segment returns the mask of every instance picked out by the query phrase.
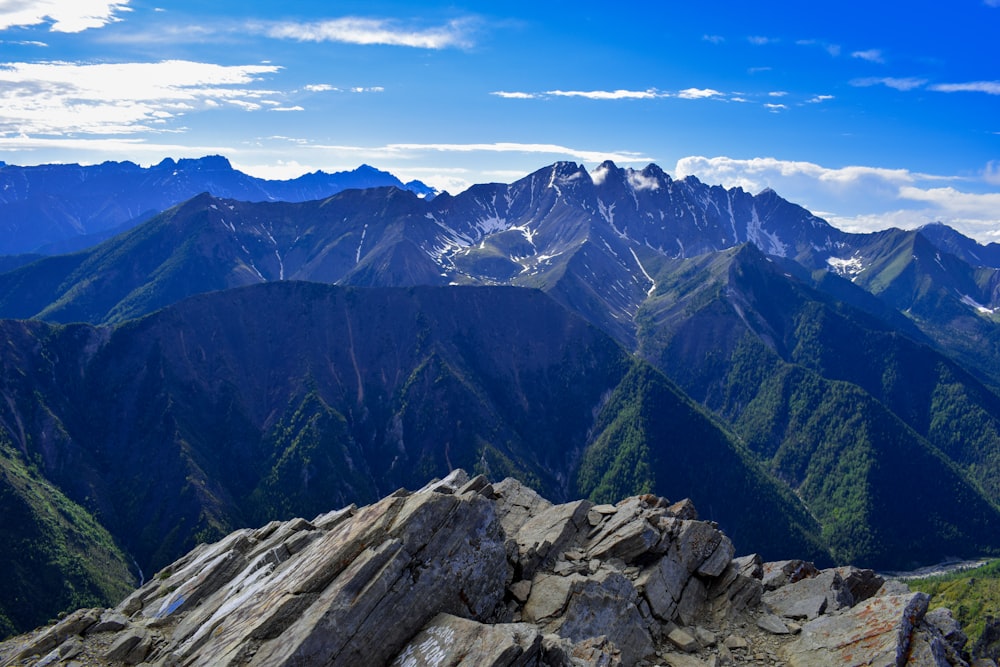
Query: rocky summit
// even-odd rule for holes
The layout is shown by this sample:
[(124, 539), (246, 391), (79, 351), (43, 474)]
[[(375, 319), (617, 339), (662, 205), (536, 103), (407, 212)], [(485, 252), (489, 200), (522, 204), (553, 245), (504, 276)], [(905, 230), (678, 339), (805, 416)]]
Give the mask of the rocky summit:
[(700, 521), (691, 501), (672, 503), (655, 495), (632, 496), (615, 505), (578, 501), (555, 505), (510, 477), (496, 484), (459, 470), (415, 492), (401, 490), (367, 507), (350, 506), (306, 520), (301, 518), (238, 531), (213, 544), (202, 544), (157, 574), (113, 609), (82, 609), (53, 625), (0, 644), (0, 665), (214, 665), (306, 666), (310, 665), (501, 666), (667, 665), (674, 667), (721, 665), (970, 665), (964, 636), (947, 609), (928, 612), (928, 597), (868, 570), (846, 567), (821, 571), (802, 561), (764, 563), (755, 555), (737, 557), (733, 543), (713, 522)]

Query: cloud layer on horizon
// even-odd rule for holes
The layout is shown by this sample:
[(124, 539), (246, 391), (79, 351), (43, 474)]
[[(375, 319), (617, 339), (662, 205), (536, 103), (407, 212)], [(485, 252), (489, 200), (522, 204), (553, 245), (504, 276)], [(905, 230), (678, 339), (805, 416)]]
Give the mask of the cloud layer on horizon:
[(173, 119), (193, 111), (230, 106), (252, 111), (282, 105), (277, 92), (255, 86), (263, 76), (279, 71), (280, 67), (269, 65), (226, 66), (188, 61), (163, 61), (154, 63), (106, 63), (92, 64), (65, 62), (0, 63), (0, 135), (129, 134), (166, 131)]
[(13, 27), (26, 27), (49, 23), (51, 32), (77, 33), (88, 29), (99, 28), (111, 23), (121, 20), (118, 13), (132, 11), (128, 6), (130, 0), (73, 0), (69, 2), (62, 0), (20, 0), (16, 2), (0, 2), (0, 31)]
[(678, 160), (674, 171), (677, 178), (693, 175), (704, 182), (743, 189), (755, 193), (769, 187), (785, 198), (801, 205), (843, 230), (853, 232), (873, 232), (891, 227), (912, 228), (933, 222), (943, 222), (982, 242), (1000, 240), (1000, 193), (972, 191), (978, 186), (989, 184), (996, 178), (997, 166), (989, 163), (978, 177), (961, 177), (918, 173), (903, 169), (889, 169), (866, 166), (828, 168), (811, 162), (779, 160), (774, 158), (739, 159), (724, 157), (689, 156)]

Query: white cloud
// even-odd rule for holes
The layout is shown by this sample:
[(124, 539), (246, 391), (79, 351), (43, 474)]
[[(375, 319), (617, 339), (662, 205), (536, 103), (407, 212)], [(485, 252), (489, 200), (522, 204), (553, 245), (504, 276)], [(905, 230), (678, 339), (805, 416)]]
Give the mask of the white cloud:
[(363, 93), (380, 93), (385, 91), (384, 87), (380, 86), (369, 86), (367, 87), (357, 86), (344, 89), (328, 84), (309, 84), (304, 87), (305, 90), (311, 92), (340, 92)]
[(985, 167), (982, 173), (983, 179), (986, 182), (992, 185), (1000, 185), (1000, 161), (990, 161)]
[(682, 99), (702, 99), (711, 98), (724, 95), (721, 92), (713, 89), (688, 88), (678, 92), (677, 96)]
[(155, 63), (84, 64), (67, 62), (17, 63), (0, 63), (0, 133), (56, 135), (68, 133), (113, 134), (163, 130), (169, 120), (201, 108), (216, 108), (225, 103), (258, 110), (266, 99), (277, 94), (273, 91), (251, 87), (264, 75), (278, 72), (278, 66), (226, 66), (186, 61), (163, 61)]
[(807, 100), (807, 103), (820, 103), (834, 99), (834, 95), (829, 95), (823, 94), (825, 95), (817, 95)]
[(946, 178), (922, 174), (915, 174), (907, 170), (859, 166), (852, 166), (835, 169), (804, 161), (792, 161), (767, 158), (738, 159), (726, 157), (707, 158), (700, 156), (692, 156), (680, 159), (676, 167), (677, 177), (681, 178), (687, 175), (694, 175), (707, 182), (724, 184), (728, 187), (739, 186), (754, 192), (768, 187), (778, 190), (777, 183), (785, 179), (802, 178), (839, 187), (866, 180), (887, 181), (895, 186), (912, 183), (919, 179), (942, 179)]
[(535, 93), (500, 91), (496, 91), (489, 94), (507, 99), (536, 99), (540, 96)]
[(640, 153), (619, 151), (609, 152), (586, 149), (580, 149), (553, 144), (518, 143), (512, 142), (497, 142), (493, 143), (399, 143), (368, 147), (358, 146), (310, 144), (309, 148), (331, 152), (336, 154), (361, 156), (367, 159), (392, 158), (414, 159), (425, 156), (429, 153), (499, 153), (543, 154), (563, 159), (570, 158), (592, 163), (598, 163), (608, 160), (623, 164), (648, 163), (655, 160)]
[(478, 144), (391, 144), (386, 147), (392, 151), (401, 151), (480, 152), (504, 152), (537, 153), (566, 156), (589, 162), (601, 162), (608, 160), (625, 163), (644, 162), (653, 161), (640, 153), (628, 152), (606, 152), (572, 148), (553, 144), (536, 144), (505, 142)]
[(636, 171), (630, 171), (628, 174), (628, 180), (631, 186), (637, 191), (650, 190), (658, 190), (660, 186), (658, 180), (654, 177), (646, 177), (642, 172)]
[(996, 241), (1000, 231), (1000, 192), (986, 193), (973, 193), (960, 191), (952, 187), (922, 189), (915, 187), (903, 187), (900, 191), (900, 198), (928, 204), (928, 209), (923, 213), (934, 220), (943, 222), (974, 238), (984, 241), (990, 240)]
[(128, 6), (129, 0), (7, 0), (0, 3), (0, 29), (31, 26), (47, 23), (51, 23), (51, 31), (56, 32), (75, 33), (92, 28), (100, 28), (112, 22), (120, 21), (118, 13), (130, 11)]
[(401, 24), (394, 20), (357, 17), (345, 17), (315, 22), (285, 22), (262, 24), (250, 24), (249, 29), (275, 39), (290, 39), (302, 42), (336, 42), (363, 45), (378, 45), (401, 46), (437, 50), (449, 48), (467, 48), (473, 46), (472, 33), (475, 22), (470, 19), (456, 19), (442, 25), (427, 28)]
[(772, 91), (768, 93), (769, 98), (770, 97), (784, 97), (788, 95), (789, 94), (785, 91)]
[(958, 216), (970, 217), (975, 219), (990, 218), (993, 223), (1000, 221), (1000, 193), (972, 193), (959, 191), (953, 187), (947, 187), (924, 189), (911, 186), (901, 187), (899, 194), (901, 198), (928, 203), (941, 210), (948, 215), (953, 217)]
[[(649, 88), (645, 90), (629, 90), (625, 89), (609, 90), (552, 90), (541, 92), (503, 91), (494, 91), (489, 94), (507, 99), (521, 99), (525, 100), (558, 97), (580, 98), (592, 100), (643, 100), (669, 98), (674, 97), (687, 100), (703, 99), (721, 97), (725, 94), (717, 90), (706, 88), (690, 88), (681, 90), (676, 93)], [(745, 101), (740, 98), (735, 101)]]
[(638, 99), (652, 99), (666, 96), (653, 89), (648, 89), (644, 91), (626, 90), (618, 89), (620, 90), (608, 91), (597, 90), (589, 91), (568, 91), (556, 90), (548, 91), (544, 94), (559, 97), (580, 97), (588, 99), (597, 100)]
[(802, 46), (818, 46), (825, 50), (830, 56), (835, 57), (839, 56), (841, 52), (841, 46), (837, 44), (832, 44), (821, 40), (811, 39), (797, 40), (795, 44)]
[(297, 105), (289, 107), (274, 106), (269, 110), (279, 112), (284, 112), (305, 111), (304, 107)]
[(857, 87), (869, 87), (879, 85), (883, 85), (901, 91), (907, 91), (921, 87), (928, 82), (925, 79), (914, 77), (897, 78), (893, 77), (869, 77), (865, 78), (860, 78), (850, 81), (851, 85)]
[(1000, 81), (978, 81), (976, 82), (940, 84), (929, 86), (929, 89), (940, 92), (981, 92), (993, 95), (1000, 95)]
[(124, 155), (135, 161), (140, 161), (144, 155), (150, 164), (159, 162), (164, 156), (185, 157), (198, 157), (214, 154), (233, 154), (233, 147), (206, 145), (195, 146), (165, 143), (150, 143), (138, 138), (116, 138), (30, 137), (22, 135), (12, 137), (0, 136), (0, 150), (16, 153), (25, 153), (43, 151), (50, 151), (64, 156), (68, 151), (82, 155), (99, 156), (91, 159), (77, 158), (81, 164), (94, 163), (108, 159), (120, 159)]
[(703, 41), (709, 42), (713, 44), (719, 44), (725, 42), (724, 36), (704, 34), (702, 38)]
[[(1000, 230), (1000, 193), (988, 191), (987, 183), (1000, 184), (1000, 171), (994, 163), (988, 164), (979, 183), (972, 179), (866, 166), (830, 168), (809, 162), (780, 160), (775, 158), (738, 159), (725, 157), (690, 156), (677, 161), (675, 172), (677, 178), (693, 175), (707, 183), (741, 188), (754, 193), (769, 187), (788, 200), (798, 203), (842, 229), (855, 232), (868, 232), (892, 227), (911, 228), (935, 221), (943, 222), (980, 241), (995, 240), (993, 230)], [(985, 192), (971, 192), (967, 190), (985, 187)]]
[(765, 103), (764, 107), (771, 111), (776, 113), (788, 109), (787, 105), (770, 103)]
[(778, 40), (763, 36), (750, 36), (746, 38), (750, 43), (754, 45), (761, 46), (776, 42)]
[(862, 51), (855, 51), (850, 54), (854, 58), (860, 59), (875, 63), (884, 63), (885, 61), (881, 50), (877, 49), (870, 49)]
[(304, 174), (318, 171), (319, 167), (304, 165), (294, 160), (287, 160), (279, 159), (267, 164), (245, 163), (232, 161), (233, 168), (255, 177), (271, 180), (287, 180), (296, 178)]

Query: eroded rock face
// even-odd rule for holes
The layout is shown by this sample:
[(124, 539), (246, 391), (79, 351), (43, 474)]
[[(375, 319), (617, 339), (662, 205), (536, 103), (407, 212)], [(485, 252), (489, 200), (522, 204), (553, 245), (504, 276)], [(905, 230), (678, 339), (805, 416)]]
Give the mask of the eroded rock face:
[(764, 565), (755, 555), (735, 559), (733, 543), (712, 523), (699, 521), (690, 500), (673, 504), (649, 494), (599, 506), (584, 500), (555, 506), (511, 478), (494, 485), (458, 471), (415, 492), (399, 491), (371, 506), (338, 509), (310, 520), (298, 519), (235, 532), (214, 545), (200, 545), (111, 610), (80, 610), (53, 626), (0, 645), (0, 665), (61, 664), (241, 665), (280, 666), (341, 665), (455, 666), (720, 665), (744, 660), (800, 665), (867, 664), (963, 665), (964, 637), (947, 612), (926, 613), (926, 596), (883, 583), (873, 572), (852, 568), (820, 571), (798, 560)]

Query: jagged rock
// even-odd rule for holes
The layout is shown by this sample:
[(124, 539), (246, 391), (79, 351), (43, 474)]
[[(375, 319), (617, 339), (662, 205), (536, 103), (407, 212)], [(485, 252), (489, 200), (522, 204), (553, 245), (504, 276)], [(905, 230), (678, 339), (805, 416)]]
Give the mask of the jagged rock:
[(694, 504), (691, 499), (686, 498), (671, 505), (667, 508), (670, 514), (678, 519), (693, 520), (698, 520), (698, 514)]
[(814, 667), (845, 664), (866, 665), (902, 665), (909, 651), (914, 631), (926, 612), (929, 598), (925, 593), (911, 593), (907, 595), (877, 596), (869, 599), (841, 614), (823, 616), (804, 625), (798, 639), (784, 647), (784, 658), (793, 667)]
[(123, 613), (113, 610), (107, 610), (101, 614), (99, 621), (86, 629), (85, 634), (90, 635), (105, 632), (117, 632), (125, 628), (128, 623), (128, 619)]
[[(352, 504), (347, 507), (325, 513), (318, 516), (311, 522), (317, 529), (328, 531), (331, 530), (341, 523), (349, 518), (356, 512), (357, 508), (356, 504)], [(257, 539), (265, 539), (267, 535), (257, 536)]]
[(854, 604), (854, 599), (844, 584), (840, 571), (832, 569), (822, 571), (815, 576), (784, 585), (779, 588), (765, 592), (762, 597), (762, 601), (774, 614), (795, 620), (806, 619), (811, 620), (824, 613), (849, 607)]
[(669, 556), (676, 560), (691, 573), (711, 577), (718, 576), (730, 563), (735, 553), (735, 549), (731, 541), (713, 525), (698, 521), (668, 519), (664, 522), (667, 527), (667, 533), (664, 537), (664, 541), (669, 541)]
[(592, 576), (542, 574), (537, 576), (533, 583), (531, 594), (523, 612), (523, 619), (538, 624), (547, 632), (556, 633), (575, 642), (604, 635), (620, 650), (624, 664), (631, 664), (653, 652), (652, 639), (637, 606), (638, 594), (630, 581), (618, 572), (609, 568), (603, 568)]
[(460, 495), (471, 493), (475, 493), (490, 498), (495, 497), (495, 493), (489, 481), (485, 476), (480, 474), (473, 478), (457, 489), (456, 493)]
[(756, 607), (760, 602), (763, 589), (759, 576), (751, 576), (760, 574), (760, 559), (754, 555), (743, 559), (733, 560), (721, 574), (711, 582), (708, 592), (712, 615), (718, 619), (732, 618), (751, 608)]
[(852, 600), (851, 604), (855, 605), (877, 594), (885, 582), (885, 579), (869, 569), (860, 569), (849, 565), (849, 567), (836, 568), (843, 581), (843, 588), (850, 593)]
[(759, 580), (763, 580), (763, 565), (761, 557), (757, 554), (750, 554), (750, 555), (734, 558), (732, 562), (740, 575)]
[(152, 637), (147, 631), (140, 629), (132, 629), (118, 636), (105, 655), (106, 659), (110, 662), (119, 662), (130, 665), (138, 664), (144, 660), (148, 654), (152, 643)]
[(706, 662), (695, 656), (682, 654), (669, 654), (664, 656), (664, 660), (669, 667), (708, 667), (709, 663)]
[(455, 493), (458, 489), (468, 483), (470, 479), (466, 471), (462, 469), (455, 469), (448, 474), (444, 479), (433, 479), (420, 489), (416, 493), (427, 493), (431, 492), (451, 494)]
[[(359, 511), (345, 527), (358, 539), (336, 539), (331, 549), (321, 549), (330, 539), (317, 540), (314, 559), (282, 579), (266, 592), (297, 619), (289, 628), (279, 614), (251, 615), (247, 620), (253, 632), (240, 623), (239, 637), (267, 639), (255, 655), (254, 664), (312, 664), (323, 659), (344, 662), (385, 662), (435, 614), (442, 611), (487, 620), (495, 614), (508, 579), (503, 535), (489, 502), (480, 497), (461, 498), (435, 493), (388, 499), (389, 503)], [(340, 573), (330, 571), (342, 560), (329, 558), (343, 543), (351, 552), (365, 546)], [(199, 653), (215, 648), (219, 656), (230, 656), (234, 650), (214, 633)], [(387, 610), (407, 608), (407, 615), (385, 623)]]
[(545, 509), (552, 506), (552, 503), (543, 498), (535, 491), (511, 478), (507, 478), (492, 487), (497, 497), (495, 504), (497, 516), (507, 536), (515, 536), (520, 529), (531, 517), (536, 516)]
[(71, 660), (81, 654), (84, 650), (82, 639), (76, 636), (71, 636), (59, 646), (58, 651), (59, 659), (64, 661)]
[(667, 634), (667, 639), (677, 648), (687, 653), (693, 653), (701, 647), (695, 637), (682, 628), (674, 626)]
[(80, 634), (99, 621), (103, 610), (97, 609), (82, 609), (73, 612), (55, 625), (43, 631), (17, 649), (14, 660), (22, 660), (33, 655), (46, 655), (65, 641), (69, 637)]
[(700, 626), (698, 626), (693, 629), (694, 635), (699, 644), (704, 648), (715, 646), (717, 643), (717, 638), (713, 632)]
[(546, 508), (527, 520), (516, 533), (519, 556), (523, 577), (530, 579), (551, 553), (550, 563), (554, 564), (554, 557), (577, 543), (577, 539), (591, 528), (586, 516), (593, 504), (588, 501), (578, 501)]
[(523, 605), (529, 598), (532, 586), (531, 581), (525, 580), (521, 580), (509, 585), (508, 590), (514, 599), (519, 603)]
[(674, 561), (667, 558), (662, 558), (655, 564), (643, 570), (634, 583), (646, 600), (652, 612), (656, 617), (665, 622), (674, 621), (678, 605), (690, 575), (686, 568)]
[(757, 621), (757, 626), (766, 631), (776, 635), (781, 635), (790, 634), (790, 630), (782, 620), (773, 614), (763, 614)]
[(392, 662), (393, 667), (516, 667), (538, 664), (542, 653), (542, 637), (536, 627), (525, 623), (488, 625), (446, 614), (439, 614), (408, 642)]
[[(801, 560), (763, 565), (756, 555), (733, 559), (733, 545), (714, 523), (697, 521), (691, 502), (671, 505), (659, 496), (643, 495), (608, 506), (582, 501), (553, 505), (513, 479), (494, 484), (457, 470), (413, 493), (401, 489), (369, 507), (348, 506), (307, 520), (300, 518), (237, 531), (214, 544), (200, 545), (162, 571), (113, 610), (79, 610), (54, 626), (0, 645), (0, 665), (117, 664), (309, 667), (316, 665), (466, 665), (583, 667), (649, 664), (656, 654), (668, 665), (719, 667), (743, 660), (775, 665), (780, 650), (790, 665), (839, 664), (849, 656), (890, 662), (910, 651), (910, 664), (961, 665), (964, 636), (947, 610), (926, 614), (926, 597), (864, 569), (842, 568), (819, 572)], [(789, 618), (813, 619), (799, 629)]]
[(982, 634), (973, 647), (972, 652), (974, 656), (991, 659), (996, 663), (1000, 650), (1000, 618), (995, 618), (991, 615), (986, 617), (986, 623)]
[(921, 632), (915, 632), (912, 638), (906, 664), (915, 667), (967, 667), (967, 663), (936, 633)]
[(701, 615), (706, 605), (708, 594), (705, 584), (697, 577), (692, 576), (688, 580), (677, 606), (677, 618), (685, 625), (692, 625)]
[(947, 642), (958, 651), (962, 651), (968, 642), (968, 637), (962, 630), (960, 625), (947, 609), (939, 608), (927, 612), (924, 617), (924, 622), (939, 633), (943, 638)]
[(762, 581), (765, 591), (771, 591), (786, 585), (794, 583), (807, 578), (817, 576), (819, 572), (813, 563), (800, 560), (787, 560), (774, 562), (764, 563), (762, 570)]
[(621, 651), (605, 637), (590, 638), (576, 643), (554, 634), (545, 634), (543, 638), (543, 657), (541, 665), (556, 667), (622, 667)]
[(614, 514), (609, 516), (599, 527), (595, 528), (585, 546), (589, 558), (604, 560), (618, 558), (628, 563), (649, 551), (661, 541), (662, 537), (659, 531), (651, 525), (647, 519), (654, 515), (647, 510), (645, 502), (641, 498), (633, 497), (619, 504)]

